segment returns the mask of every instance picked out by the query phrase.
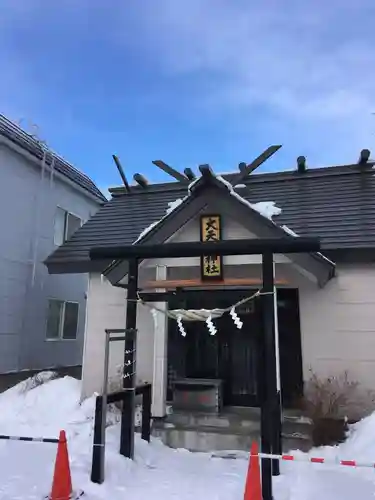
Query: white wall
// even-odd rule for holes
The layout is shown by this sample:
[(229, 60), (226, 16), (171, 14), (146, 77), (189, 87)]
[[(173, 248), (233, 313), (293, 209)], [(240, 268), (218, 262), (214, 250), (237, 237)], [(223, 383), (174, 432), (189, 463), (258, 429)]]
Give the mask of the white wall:
[[(43, 260), (57, 248), (54, 244), (54, 217), (58, 206), (76, 214), (85, 222), (99, 209), (100, 202), (64, 180), (64, 176), (55, 173), (53, 177), (47, 167), (42, 177), (41, 162), (11, 143), (4, 145), (4, 138), (0, 135), (0, 173), (2, 192), (0, 199), (0, 226), (2, 230), (0, 253), (0, 373), (80, 365), (82, 360), (87, 280), (87, 276), (83, 274), (70, 275), (49, 275)], [(76, 340), (62, 340), (46, 341), (46, 333), (48, 302), (49, 298), (78, 302), (79, 308), (78, 331)]]
[[(91, 273), (89, 279), (89, 284), (87, 297), (86, 324), (83, 362), (82, 385), (82, 398), (88, 397), (95, 392), (101, 393), (102, 389), (104, 361), (105, 334), (104, 330), (109, 328), (124, 329), (126, 318), (126, 290), (119, 288), (113, 287), (107, 279), (96, 273)], [(137, 322), (138, 330), (136, 360), (137, 382), (146, 381), (152, 381), (153, 369), (153, 318), (148, 309), (139, 304), (137, 314)], [(110, 368), (109, 373), (110, 377), (114, 377), (118, 368), (123, 365), (124, 342), (112, 342), (110, 349)]]
[(366, 388), (375, 389), (375, 265), (370, 263), (365, 265), (342, 265), (337, 267), (338, 276), (330, 281), (324, 289), (319, 289), (306, 282), (300, 289), (300, 308), (304, 377), (306, 381), (310, 377), (309, 368), (322, 376), (337, 375), (347, 370), (351, 379), (359, 382)]

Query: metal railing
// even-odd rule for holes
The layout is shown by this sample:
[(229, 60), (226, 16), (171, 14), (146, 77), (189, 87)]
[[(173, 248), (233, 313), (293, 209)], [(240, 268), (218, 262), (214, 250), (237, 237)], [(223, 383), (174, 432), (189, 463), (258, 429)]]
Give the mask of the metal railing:
[[(92, 458), (91, 481), (98, 484), (102, 484), (104, 480), (105, 450), (105, 431), (106, 405), (121, 402), (125, 404), (131, 396), (129, 390), (125, 389), (115, 392), (106, 394), (106, 402), (102, 396), (97, 396), (96, 401), (93, 446)], [(151, 408), (152, 384), (144, 384), (135, 387), (135, 395), (142, 395), (141, 438), (150, 443), (151, 429)]]

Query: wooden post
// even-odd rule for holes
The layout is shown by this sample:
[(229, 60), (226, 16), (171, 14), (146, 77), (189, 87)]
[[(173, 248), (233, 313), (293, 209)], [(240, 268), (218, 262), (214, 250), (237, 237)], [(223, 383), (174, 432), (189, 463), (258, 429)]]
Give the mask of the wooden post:
[[(262, 265), (263, 287), (262, 292), (266, 295), (262, 295), (263, 338), (263, 346), (262, 346), (265, 375), (262, 393), (261, 410), (261, 453), (272, 454), (272, 444), (274, 440), (273, 425), (275, 398), (277, 394), (276, 373), (275, 339), (274, 322), (274, 300), (273, 296), (274, 290), (273, 252), (267, 252), (262, 254)], [(272, 500), (272, 478), (273, 464), (270, 459), (262, 459), (262, 484), (263, 500)]]
[(146, 384), (143, 389), (142, 400), (142, 415), (141, 432), (141, 436), (143, 440), (150, 442), (151, 428), (151, 408), (152, 392), (152, 388), (151, 384)]
[[(273, 406), (272, 431), (273, 429), (272, 446), (272, 453), (276, 455), (282, 455), (282, 425), (283, 421), (282, 402), (281, 371), (280, 373), (280, 348), (279, 337), (278, 314), (277, 287), (276, 289), (275, 281), (276, 271), (275, 264), (273, 264), (274, 288), (274, 293), (273, 297), (274, 305), (274, 323), (275, 345), (276, 367), (276, 392), (275, 401)], [(280, 473), (280, 462), (276, 459), (273, 464), (273, 475), (277, 477)]]
[(126, 334), (124, 358), (123, 383), (123, 388), (129, 392), (128, 397), (125, 397), (123, 402), (121, 422), (120, 453), (127, 458), (134, 459), (134, 436), (135, 400), (136, 340), (137, 334), (136, 330), (137, 308), (138, 269), (138, 260), (132, 257), (129, 261), (128, 278), (126, 314)]
[(91, 481), (98, 484), (102, 484), (104, 481), (104, 473), (105, 451), (105, 435), (103, 435), (103, 428), (102, 424), (103, 416), (103, 401), (101, 396), (97, 396), (96, 399), (95, 420), (94, 423), (94, 434), (93, 445), (92, 458)]
[[(153, 373), (152, 396), (152, 413), (155, 418), (162, 418), (166, 416), (167, 382), (167, 350), (168, 318), (166, 314), (168, 309), (168, 304), (166, 300), (155, 304), (160, 311), (155, 311), (153, 324), (154, 328), (153, 338)], [(163, 265), (156, 265), (156, 283), (160, 281), (165, 281), (167, 277), (167, 266)], [(156, 293), (164, 293), (167, 291), (163, 288), (156, 287)], [(152, 336), (149, 340), (152, 341)]]

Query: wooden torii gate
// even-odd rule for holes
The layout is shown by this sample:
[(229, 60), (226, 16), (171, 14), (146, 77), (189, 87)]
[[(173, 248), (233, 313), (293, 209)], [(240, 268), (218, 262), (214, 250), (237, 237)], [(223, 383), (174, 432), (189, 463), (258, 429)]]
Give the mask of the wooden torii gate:
[[(94, 247), (90, 249), (90, 260), (128, 260), (128, 276), (125, 330), (133, 330), (134, 334), (125, 340), (124, 359), (124, 372), (123, 387), (132, 394), (128, 399), (129, 403), (123, 406), (121, 424), (120, 453), (129, 458), (134, 458), (135, 377), (134, 370), (134, 354), (136, 346), (137, 326), (138, 271), (139, 262), (145, 259), (179, 258), (198, 257), (206, 255), (262, 255), (262, 291), (266, 293), (261, 297), (263, 304), (263, 342), (262, 351), (265, 376), (261, 381), (260, 393), (261, 403), (261, 453), (281, 455), (281, 426), (282, 422), (281, 409), (281, 395), (277, 385), (277, 361), (275, 341), (274, 300), (274, 282), (273, 254), (282, 254), (315, 252), (320, 251), (320, 240), (315, 238), (285, 236), (284, 238), (230, 240), (214, 242), (199, 242), (169, 243), (153, 245), (145, 244), (124, 246)], [(262, 459), (262, 491), (264, 500), (272, 500), (272, 475), (279, 475), (279, 460)]]

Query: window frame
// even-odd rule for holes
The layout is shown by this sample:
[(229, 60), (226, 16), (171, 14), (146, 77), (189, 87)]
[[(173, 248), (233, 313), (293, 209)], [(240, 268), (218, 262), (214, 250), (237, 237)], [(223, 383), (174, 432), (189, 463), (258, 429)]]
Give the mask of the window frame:
[[(65, 300), (55, 297), (49, 297), (47, 300), (47, 312), (45, 324), (45, 342), (54, 342), (61, 341), (66, 342), (77, 341), (78, 339), (79, 321), (80, 305), (79, 301), (69, 300)], [(56, 301), (62, 303), (62, 308), (60, 313), (59, 326), (59, 333), (58, 337), (52, 338), (48, 337), (48, 329), (49, 311), (50, 301)], [(77, 304), (77, 322), (76, 333), (75, 338), (66, 338), (62, 335), (64, 334), (65, 316), (66, 304)]]
[[(68, 216), (70, 215), (79, 219), (80, 223), (79, 227), (82, 227), (83, 223), (83, 219), (78, 215), (74, 212), (71, 212), (71, 211), (64, 208), (60, 205), (57, 205), (55, 212), (54, 219), (54, 228), (53, 241), (55, 246), (60, 246), (66, 242), (68, 238), (67, 239), (68, 225)], [(57, 214), (59, 210), (63, 211), (64, 213), (64, 222), (63, 235), (63, 239), (62, 243), (56, 243), (56, 220)]]

